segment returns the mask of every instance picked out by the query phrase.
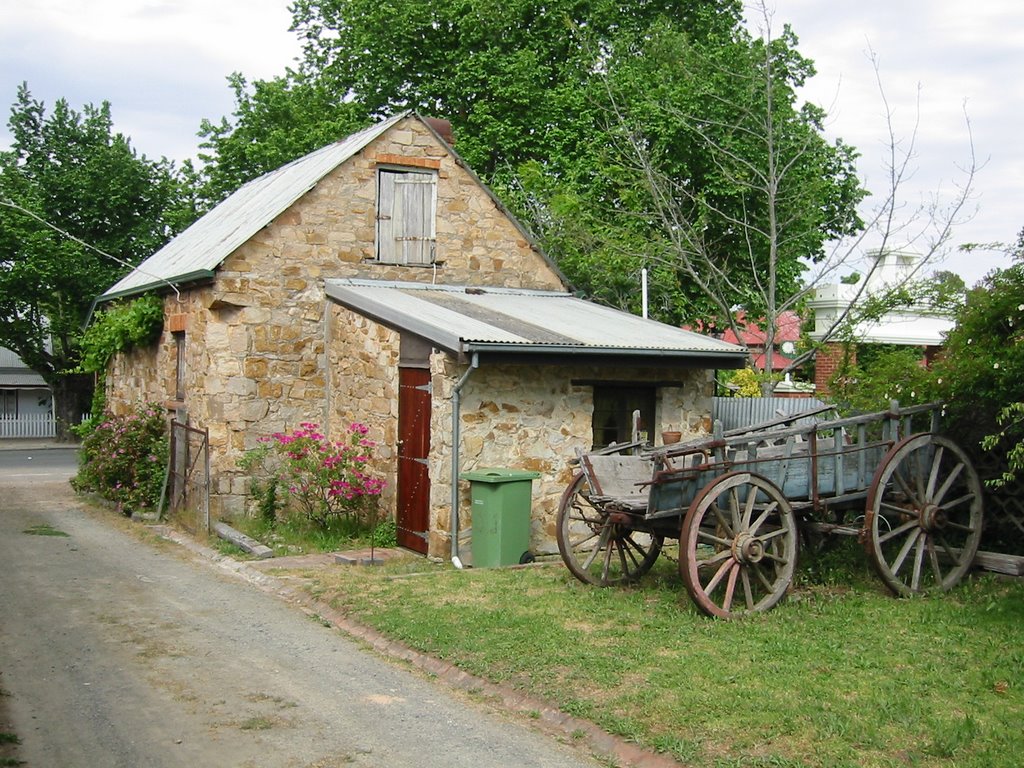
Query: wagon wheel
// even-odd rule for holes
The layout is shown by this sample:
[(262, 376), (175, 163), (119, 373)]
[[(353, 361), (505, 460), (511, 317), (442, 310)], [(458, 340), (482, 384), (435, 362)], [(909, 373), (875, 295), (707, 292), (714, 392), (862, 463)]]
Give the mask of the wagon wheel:
[(982, 487), (978, 475), (964, 451), (949, 439), (933, 434), (916, 434), (897, 443), (888, 453), (877, 470), (868, 494), (864, 528), (866, 548), (880, 577), (896, 594), (905, 596), (930, 590), (948, 590), (957, 584), (971, 567), (979, 545), (982, 526)]
[(747, 472), (736, 472), (720, 476), (704, 487), (691, 504), (682, 524), (680, 571), (689, 593), (701, 611), (711, 616), (730, 618), (769, 610), (783, 598), (792, 580), (796, 565), (798, 548), (798, 534), (796, 517), (788, 501), (774, 484), (760, 475)]
[(663, 537), (635, 530), (617, 521), (615, 514), (597, 507), (589, 501), (592, 494), (590, 483), (583, 473), (578, 473), (563, 494), (559, 508), (557, 522), (557, 542), (563, 560), (571, 572), (583, 582), (603, 586), (633, 582), (648, 572), (657, 559), (663, 545)]

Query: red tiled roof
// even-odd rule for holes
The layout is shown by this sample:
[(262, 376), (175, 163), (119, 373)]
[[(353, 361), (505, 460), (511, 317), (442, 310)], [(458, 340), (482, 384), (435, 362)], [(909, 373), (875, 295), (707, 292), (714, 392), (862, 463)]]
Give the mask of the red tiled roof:
[[(765, 340), (765, 333), (756, 323), (748, 322), (745, 311), (739, 311), (736, 316), (736, 322), (740, 335), (734, 334), (731, 328), (726, 330), (723, 336), (723, 340), (732, 343), (736, 343), (750, 347), (763, 347)], [(777, 320), (776, 327), (775, 344), (780, 344), (787, 341), (797, 342), (800, 336), (801, 320), (795, 312), (789, 311), (780, 314)]]
[[(772, 358), (772, 369), (775, 371), (780, 371), (784, 369), (792, 363), (792, 359), (775, 351)], [(756, 370), (765, 370), (765, 360), (766, 356), (763, 352), (754, 357), (753, 365)]]

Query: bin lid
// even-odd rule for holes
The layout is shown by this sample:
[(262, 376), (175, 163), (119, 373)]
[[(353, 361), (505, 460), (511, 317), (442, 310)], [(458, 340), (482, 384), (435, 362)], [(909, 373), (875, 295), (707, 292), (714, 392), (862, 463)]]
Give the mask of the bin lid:
[(498, 483), (532, 480), (540, 477), (540, 472), (527, 470), (504, 468), (480, 468), (473, 471), (461, 473), (459, 478), (473, 482)]

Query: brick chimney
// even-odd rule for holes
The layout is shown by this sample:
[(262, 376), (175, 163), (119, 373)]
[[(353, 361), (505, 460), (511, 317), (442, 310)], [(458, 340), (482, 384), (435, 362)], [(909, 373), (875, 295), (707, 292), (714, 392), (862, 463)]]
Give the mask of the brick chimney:
[(446, 119), (430, 117), (423, 117), (424, 122), (432, 129), (450, 146), (454, 146), (455, 143), (451, 123)]

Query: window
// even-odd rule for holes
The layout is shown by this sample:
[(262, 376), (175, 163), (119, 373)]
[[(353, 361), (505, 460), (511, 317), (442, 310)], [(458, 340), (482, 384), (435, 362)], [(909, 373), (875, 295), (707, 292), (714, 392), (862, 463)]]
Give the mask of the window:
[(632, 438), (632, 415), (634, 411), (640, 411), (640, 421), (641, 439), (647, 439), (654, 424), (656, 400), (656, 388), (651, 386), (599, 385), (594, 387), (593, 444), (594, 448), (606, 446), (613, 442), (619, 443), (630, 442)]
[(175, 382), (175, 400), (180, 401), (184, 401), (185, 397), (185, 332), (174, 332), (173, 335), (175, 343), (176, 355)]
[(17, 417), (18, 413), (18, 394), (17, 390), (10, 389), (0, 390), (0, 416)]
[(384, 169), (378, 171), (377, 254), (378, 262), (408, 265), (429, 265), (434, 262), (436, 233), (435, 223), (437, 176), (433, 173)]

